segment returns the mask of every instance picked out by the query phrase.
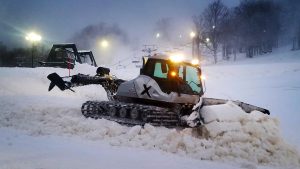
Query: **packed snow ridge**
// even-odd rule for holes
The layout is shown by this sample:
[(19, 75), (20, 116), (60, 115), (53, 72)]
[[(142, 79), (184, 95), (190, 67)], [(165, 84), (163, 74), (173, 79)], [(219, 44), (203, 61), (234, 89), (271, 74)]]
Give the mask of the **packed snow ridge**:
[(184, 128), (170, 129), (163, 127), (156, 127), (146, 124), (144, 127), (140, 126), (128, 127), (103, 119), (88, 119), (81, 115), (80, 107), (84, 100), (99, 99), (105, 99), (105, 94), (104, 90), (97, 86), (83, 87), (75, 92), (77, 93), (68, 92), (62, 93), (56, 89), (52, 94), (47, 92), (48, 83), (46, 75), (55, 71), (62, 74), (66, 74), (66, 70), (49, 68), (24, 69), (18, 68), (11, 69), (5, 68), (1, 68), (1, 77), (5, 79), (0, 81), (0, 105), (1, 109), (0, 118), (0, 127), (8, 127), (27, 131), (32, 135), (60, 135), (74, 137), (80, 137), (92, 140), (101, 140), (107, 142), (113, 146), (123, 146), (136, 147), (146, 149), (155, 149), (197, 159), (205, 160), (230, 161), (243, 162), (266, 165), (293, 166), (300, 167), (300, 157), (296, 148), (286, 143), (280, 135), (279, 126), (279, 121), (271, 116), (265, 115), (258, 111), (254, 111), (249, 114), (245, 113), (240, 107), (231, 102), (222, 105), (206, 106), (201, 110), (201, 114), (204, 118), (206, 123), (203, 127), (197, 128)]

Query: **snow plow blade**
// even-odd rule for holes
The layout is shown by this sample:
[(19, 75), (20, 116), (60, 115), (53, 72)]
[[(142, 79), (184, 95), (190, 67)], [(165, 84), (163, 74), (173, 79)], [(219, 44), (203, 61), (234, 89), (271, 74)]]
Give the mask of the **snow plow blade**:
[(61, 77), (56, 73), (52, 73), (47, 76), (47, 77), (51, 82), (49, 86), (48, 91), (51, 91), (56, 85), (60, 90), (64, 91), (63, 90), (67, 89), (67, 87), (65, 83)]
[[(243, 109), (245, 112), (250, 113), (255, 110), (259, 111), (265, 114), (270, 115), (270, 114), (269, 110), (259, 107), (246, 103), (239, 101), (231, 101)], [(203, 106), (216, 105), (222, 104), (226, 104), (229, 100), (222, 99), (208, 98), (203, 98)]]

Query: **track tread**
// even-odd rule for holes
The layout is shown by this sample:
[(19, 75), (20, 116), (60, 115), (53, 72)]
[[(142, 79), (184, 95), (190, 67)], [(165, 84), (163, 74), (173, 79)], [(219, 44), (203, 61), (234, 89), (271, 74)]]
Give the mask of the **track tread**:
[[(186, 126), (180, 122), (182, 121), (178, 120), (180, 119), (177, 113), (173, 111), (169, 108), (166, 108), (148, 105), (137, 104), (127, 103), (115, 101), (88, 101), (82, 104), (81, 110), (83, 115), (88, 118), (92, 118), (97, 119), (101, 118), (116, 122), (121, 124), (124, 125), (130, 126), (139, 125), (143, 126), (147, 123), (156, 126), (174, 127), (181, 126)], [(109, 116), (109, 112), (108, 112), (110, 107), (116, 107), (117, 109), (124, 108), (124, 107), (130, 111), (130, 110), (134, 109), (138, 109), (139, 112), (146, 112), (147, 114), (147, 121), (143, 121), (140, 119), (136, 120), (128, 118), (124, 118), (116, 117)]]

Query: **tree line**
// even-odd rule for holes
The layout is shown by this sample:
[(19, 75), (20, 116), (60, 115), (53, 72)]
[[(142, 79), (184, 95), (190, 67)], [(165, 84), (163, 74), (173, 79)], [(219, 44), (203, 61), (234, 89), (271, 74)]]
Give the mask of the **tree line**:
[[(214, 0), (207, 6), (203, 12), (192, 17), (196, 30), (196, 37), (192, 40), (197, 46), (192, 50), (196, 49), (196, 53), (199, 57), (201, 54), (200, 47), (208, 49), (212, 54), (214, 62), (218, 63), (218, 53), (221, 53), (222, 59), (226, 60), (233, 59), (235, 61), (238, 53), (244, 53), (249, 58), (271, 52), (281, 44), (280, 42), (284, 42), (291, 45), (291, 50), (300, 50), (300, 0), (241, 0), (238, 6), (229, 8), (220, 0)], [(43, 60), (48, 53), (49, 49), (45, 51), (45, 47), (41, 45), (27, 48), (22, 48), (8, 49), (0, 40), (0, 66), (31, 66), (32, 54), (34, 57), (34, 65), (38, 65), (37, 61)], [(158, 22), (156, 26), (163, 34), (167, 35), (172, 29), (170, 18)], [(172, 36), (164, 36), (169, 40), (173, 41)]]
[(193, 17), (193, 21), (197, 31), (196, 44), (204, 46), (211, 51), (212, 51), (215, 64), (218, 60), (217, 53), (221, 51), (223, 59), (228, 60), (232, 55), (234, 60), (236, 59), (236, 53), (245, 53), (247, 57), (251, 58), (256, 55), (260, 55), (271, 52), (274, 48), (278, 48), (279, 40), (284, 40), (292, 42), (292, 50), (300, 50), (300, 1), (296, 0), (277, 1), (269, 0), (242, 0), (238, 6), (229, 9), (221, 0), (215, 0), (209, 4), (207, 8), (199, 15)]
[(46, 49), (45, 46), (41, 45), (35, 45), (31, 47), (27, 48), (15, 48), (11, 49), (7, 48), (8, 47), (1, 42), (0, 43), (0, 67), (14, 67), (18, 66), (23, 67), (31, 67), (32, 65), (32, 55), (33, 57), (33, 62), (34, 66), (39, 66), (38, 61), (44, 61), (50, 49)]

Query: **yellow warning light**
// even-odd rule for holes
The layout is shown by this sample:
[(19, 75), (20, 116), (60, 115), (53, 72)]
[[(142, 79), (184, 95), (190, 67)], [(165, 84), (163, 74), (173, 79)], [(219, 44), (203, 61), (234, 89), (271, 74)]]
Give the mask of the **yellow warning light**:
[(177, 74), (175, 71), (172, 71), (171, 74), (171, 76), (175, 77)]

